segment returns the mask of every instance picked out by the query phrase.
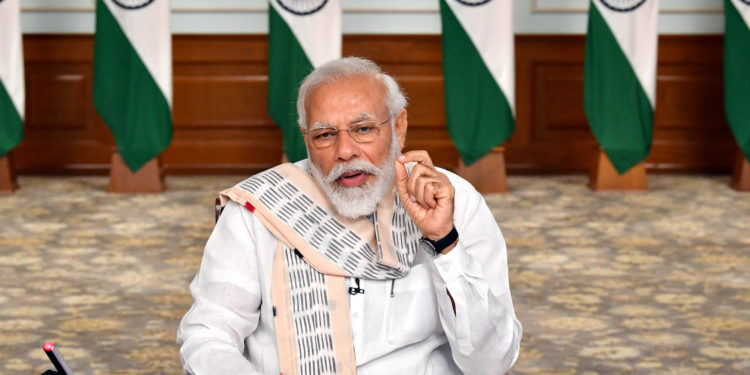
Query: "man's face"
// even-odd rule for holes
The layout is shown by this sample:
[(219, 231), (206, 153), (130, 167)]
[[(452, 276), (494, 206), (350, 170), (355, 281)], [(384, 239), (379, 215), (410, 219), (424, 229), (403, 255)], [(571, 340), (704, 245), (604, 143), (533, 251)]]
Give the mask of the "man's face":
[[(306, 136), (305, 140), (311, 162), (318, 167), (324, 176), (328, 176), (332, 169), (338, 164), (361, 160), (380, 166), (390, 157), (389, 152), (392, 140), (392, 131), (390, 123), (380, 126), (379, 137), (370, 143), (358, 143), (343, 129), (348, 129), (354, 123), (366, 121), (381, 123), (390, 118), (390, 114), (384, 101), (386, 90), (378, 80), (365, 76), (356, 76), (341, 81), (318, 86), (310, 94), (306, 102), (307, 122), (307, 130), (322, 126), (336, 127), (340, 130), (333, 145), (323, 149), (317, 148), (312, 144), (311, 136)], [(362, 171), (348, 171), (333, 181), (334, 188), (352, 188), (374, 183), (378, 176)], [(406, 111), (402, 110), (394, 120), (399, 143), (402, 147), (406, 129)]]

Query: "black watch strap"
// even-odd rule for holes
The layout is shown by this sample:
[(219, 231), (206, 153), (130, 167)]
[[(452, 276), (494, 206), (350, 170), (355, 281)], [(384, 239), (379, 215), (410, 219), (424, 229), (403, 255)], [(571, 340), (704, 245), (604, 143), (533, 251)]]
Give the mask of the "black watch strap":
[(448, 234), (442, 238), (436, 241), (431, 240), (425, 237), (422, 238), (422, 240), (428, 242), (432, 245), (435, 250), (435, 255), (440, 254), (443, 250), (449, 246), (454, 242), (455, 242), (458, 237), (458, 232), (454, 226)]

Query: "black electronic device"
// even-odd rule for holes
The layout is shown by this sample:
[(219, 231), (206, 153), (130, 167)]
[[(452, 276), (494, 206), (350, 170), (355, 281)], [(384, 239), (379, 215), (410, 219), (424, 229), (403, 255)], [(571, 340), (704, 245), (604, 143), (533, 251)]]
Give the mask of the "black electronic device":
[(62, 375), (73, 375), (72, 371), (65, 361), (60, 352), (52, 342), (48, 342), (43, 345), (43, 348), (48, 357), (53, 364), (57, 371), (56, 372), (49, 370), (41, 375), (51, 375), (55, 374)]

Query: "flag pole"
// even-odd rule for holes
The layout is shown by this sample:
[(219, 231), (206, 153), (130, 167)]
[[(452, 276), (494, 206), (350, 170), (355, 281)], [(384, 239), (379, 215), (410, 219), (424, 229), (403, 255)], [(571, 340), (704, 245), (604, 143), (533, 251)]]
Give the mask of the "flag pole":
[(588, 187), (595, 192), (615, 191), (626, 192), (648, 192), (645, 163), (641, 162), (637, 164), (623, 174), (619, 174), (612, 164), (605, 152), (600, 146), (597, 146), (598, 152), (597, 158), (590, 173)]
[(737, 191), (746, 192), (750, 192), (750, 164), (746, 158), (741, 150), (738, 150), (736, 154), (732, 178), (730, 185), (731, 188)]
[(165, 188), (161, 171), (159, 158), (155, 157), (144, 164), (140, 169), (135, 172), (131, 171), (124, 162), (116, 148), (112, 151), (109, 180), (108, 193), (158, 193), (163, 192)]
[(9, 156), (5, 154), (0, 160), (0, 195), (7, 194), (11, 194), (18, 189), (18, 184), (12, 169)]
[(470, 165), (467, 166), (459, 156), (457, 173), (462, 177), (468, 181), (482, 194), (493, 193), (509, 193), (504, 155), (505, 150), (505, 146), (497, 146), (478, 160)]

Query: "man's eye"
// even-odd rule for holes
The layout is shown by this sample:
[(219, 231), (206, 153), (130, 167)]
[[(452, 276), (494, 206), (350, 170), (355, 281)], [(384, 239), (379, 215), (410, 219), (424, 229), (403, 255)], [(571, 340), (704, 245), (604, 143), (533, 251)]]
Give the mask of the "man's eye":
[(315, 132), (314, 135), (314, 139), (326, 139), (335, 136), (335, 132), (331, 130), (320, 130), (322, 131)]
[(369, 125), (364, 125), (356, 127), (352, 130), (356, 133), (361, 134), (366, 134), (372, 131), (373, 129), (373, 127)]

